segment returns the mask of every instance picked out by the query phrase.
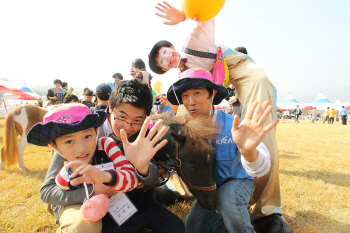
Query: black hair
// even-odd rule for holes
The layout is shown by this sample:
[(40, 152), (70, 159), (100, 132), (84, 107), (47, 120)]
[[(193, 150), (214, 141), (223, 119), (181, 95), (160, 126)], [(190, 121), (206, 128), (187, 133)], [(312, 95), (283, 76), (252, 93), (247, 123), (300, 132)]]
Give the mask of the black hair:
[(68, 93), (64, 99), (63, 103), (69, 103), (73, 101), (74, 102), (78, 102), (79, 100), (79, 98), (74, 94), (70, 93), (69, 95)]
[[(51, 141), (55, 146), (57, 146), (56, 142), (56, 138), (55, 140)], [(95, 132), (97, 133), (97, 128), (99, 127), (94, 127)], [(97, 134), (97, 136), (98, 136), (98, 135)]]
[(110, 97), (111, 93), (109, 91), (105, 90), (101, 90), (101, 91), (95, 93), (98, 95), (97, 98), (103, 101), (108, 101)]
[(208, 89), (209, 94), (209, 98), (208, 99), (212, 97), (213, 93), (213, 89), (211, 88), (206, 87), (207, 91)]
[[(208, 100), (209, 99), (212, 97), (213, 93), (213, 88), (211, 88), (205, 87), (209, 94)], [(182, 96), (182, 94), (184, 91), (180, 93), (180, 96)]]
[(140, 69), (146, 69), (145, 63), (141, 60), (143, 59), (138, 58), (136, 59), (132, 62), (132, 67), (134, 67)]
[(84, 92), (86, 91), (90, 89), (86, 87), (83, 89), (83, 93)]
[(153, 97), (151, 92), (149, 88), (146, 84), (142, 83), (135, 79), (131, 80), (121, 81), (114, 87), (111, 93), (109, 100), (110, 105), (112, 110), (120, 105), (120, 104), (125, 103), (131, 104), (132, 106), (137, 108), (144, 109), (146, 113), (146, 115), (150, 115), (151, 110), (153, 105)]
[(111, 77), (116, 78), (117, 77), (121, 80), (123, 80), (123, 77), (121, 73), (116, 73)]
[(92, 89), (91, 91), (90, 89), (87, 93), (86, 91), (86, 96), (94, 96), (93, 93)]
[(59, 79), (55, 79), (54, 82), (54, 84), (59, 83), (62, 87), (62, 81)]
[[(49, 89), (48, 92), (47, 97), (53, 97), (55, 96), (53, 91), (51, 90), (53, 89)], [(48, 99), (49, 99), (50, 98), (48, 98)]]
[(247, 52), (247, 49), (244, 47), (241, 46), (234, 49), (234, 50), (241, 53), (245, 54), (249, 54)]
[(225, 99), (227, 101), (229, 101), (230, 97), (232, 97), (235, 90), (235, 88), (234, 87), (230, 85), (231, 86), (229, 86), (226, 88), (229, 94)]
[(63, 82), (62, 85), (62, 87), (66, 87), (68, 85), (67, 82)]

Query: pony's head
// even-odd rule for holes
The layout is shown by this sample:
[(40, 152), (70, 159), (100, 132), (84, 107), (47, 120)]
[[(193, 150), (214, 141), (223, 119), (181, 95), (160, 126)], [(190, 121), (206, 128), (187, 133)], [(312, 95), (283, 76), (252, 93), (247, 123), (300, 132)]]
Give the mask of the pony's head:
[(156, 117), (164, 120), (164, 125), (168, 126), (169, 128), (164, 138), (168, 139), (167, 145), (158, 152), (155, 157), (156, 160), (165, 160), (170, 158), (174, 162), (176, 171), (193, 194), (197, 199), (202, 207), (210, 211), (214, 211), (217, 207), (218, 199), (215, 183), (212, 176), (212, 165), (214, 158), (214, 151), (213, 147), (210, 143), (211, 140), (215, 140), (215, 137), (218, 132), (218, 128), (209, 121), (208, 117), (198, 117), (191, 119), (185, 119), (186, 123), (185, 125), (182, 117), (175, 117), (169, 118), (162, 114)]

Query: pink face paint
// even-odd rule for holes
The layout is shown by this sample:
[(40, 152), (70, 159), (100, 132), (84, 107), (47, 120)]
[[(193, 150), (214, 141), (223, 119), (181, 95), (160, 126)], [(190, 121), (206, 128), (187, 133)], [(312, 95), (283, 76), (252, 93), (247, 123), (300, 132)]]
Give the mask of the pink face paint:
[(178, 59), (179, 61), (178, 56), (179, 56), (177, 52), (176, 51), (172, 51), (173, 59), (172, 57), (172, 62), (168, 64), (167, 68), (168, 67), (169, 68), (173, 68), (174, 67), (174, 63), (175, 65), (178, 64)]

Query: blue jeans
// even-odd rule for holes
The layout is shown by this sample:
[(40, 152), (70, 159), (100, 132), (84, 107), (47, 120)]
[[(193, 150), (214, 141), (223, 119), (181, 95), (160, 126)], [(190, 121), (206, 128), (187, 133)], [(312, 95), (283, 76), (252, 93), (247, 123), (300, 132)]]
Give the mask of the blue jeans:
[(253, 180), (247, 179), (228, 179), (217, 189), (218, 195), (218, 207), (216, 211), (210, 212), (202, 208), (196, 200), (186, 218), (185, 225), (186, 233), (215, 233), (227, 229), (228, 233), (254, 232), (247, 206), (248, 203), (254, 191), (254, 184)]

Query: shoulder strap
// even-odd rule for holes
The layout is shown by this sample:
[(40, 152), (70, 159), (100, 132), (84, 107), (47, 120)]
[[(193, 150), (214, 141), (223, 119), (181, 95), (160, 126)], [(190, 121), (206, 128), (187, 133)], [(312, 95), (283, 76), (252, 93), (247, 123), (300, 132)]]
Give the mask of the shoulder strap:
[(194, 50), (187, 48), (183, 48), (183, 52), (187, 54), (199, 57), (206, 58), (216, 59), (216, 53), (205, 52), (201, 51)]

